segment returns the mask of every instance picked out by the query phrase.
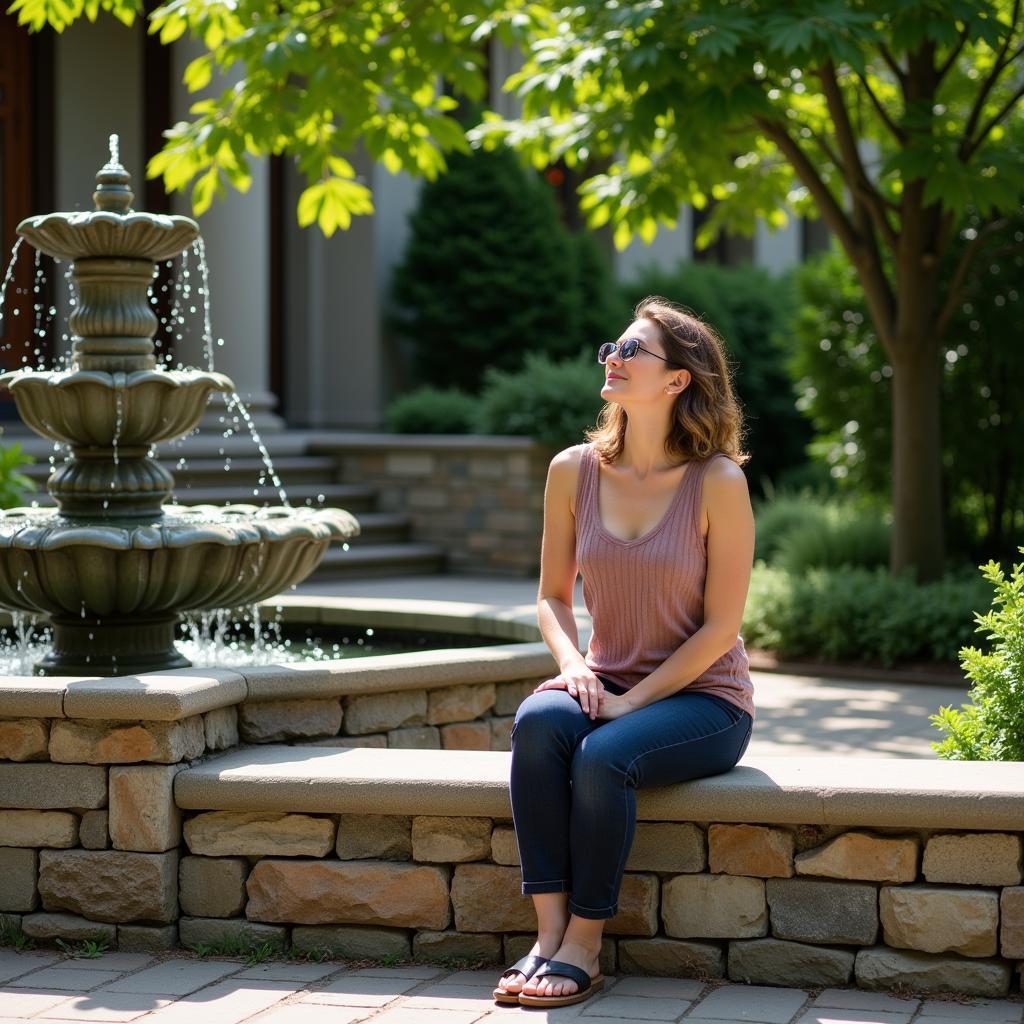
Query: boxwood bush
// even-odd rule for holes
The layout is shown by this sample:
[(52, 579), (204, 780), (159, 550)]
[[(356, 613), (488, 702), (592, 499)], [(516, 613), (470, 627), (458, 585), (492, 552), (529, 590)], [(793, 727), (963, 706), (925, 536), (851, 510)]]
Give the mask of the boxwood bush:
[(799, 575), (758, 562), (752, 574), (743, 630), (746, 645), (769, 650), (782, 658), (809, 659), (825, 662), (869, 663), (889, 667), (902, 663), (952, 662), (972, 634), (972, 611), (988, 602), (985, 587), (978, 578), (950, 576), (929, 584), (917, 584), (909, 575), (891, 576), (886, 570), (858, 568), (812, 569)]
[(971, 645), (960, 650), (961, 665), (972, 684), (971, 703), (962, 705), (960, 711), (945, 705), (930, 721), (948, 735), (933, 746), (941, 757), (952, 760), (987, 760), (1024, 761), (1024, 563), (1014, 564), (1009, 578), (997, 562), (991, 561), (982, 567), (984, 579), (994, 587), (990, 612), (976, 615), (977, 632), (985, 634), (991, 646), (988, 652)]

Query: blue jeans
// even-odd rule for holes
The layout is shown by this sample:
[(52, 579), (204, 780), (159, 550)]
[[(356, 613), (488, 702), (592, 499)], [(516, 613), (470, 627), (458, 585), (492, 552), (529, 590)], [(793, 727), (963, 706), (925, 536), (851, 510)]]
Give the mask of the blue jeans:
[[(602, 919), (615, 915), (622, 876), (635, 833), (637, 789), (664, 785), (726, 772), (742, 757), (751, 736), (752, 716), (721, 698), (685, 689), (613, 721), (591, 720), (566, 690), (548, 690), (532, 694), (519, 706), (512, 731), (511, 804), (523, 875), (522, 894), (568, 892), (570, 911), (583, 918)], [(612, 694), (626, 691), (603, 677), (602, 682)]]

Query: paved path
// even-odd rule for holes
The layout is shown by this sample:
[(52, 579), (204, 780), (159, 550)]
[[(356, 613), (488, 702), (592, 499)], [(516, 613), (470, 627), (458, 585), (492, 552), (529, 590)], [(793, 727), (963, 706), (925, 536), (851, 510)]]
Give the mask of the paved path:
[[(886, 757), (935, 758), (931, 743), (942, 737), (927, 719), (943, 704), (958, 705), (966, 700), (967, 686), (938, 686), (901, 682), (869, 682), (756, 672), (754, 676), (758, 718), (748, 753), (752, 756), (775, 755)], [(537, 580), (465, 576), (432, 576), (316, 582), (301, 585), (295, 593), (300, 596), (373, 597), (436, 601), (468, 613), (486, 612), (535, 624)], [(582, 633), (589, 631), (589, 619), (578, 581), (573, 608)]]
[(1019, 996), (1008, 1000), (903, 998), (848, 989), (805, 990), (643, 977), (608, 978), (605, 989), (581, 1005), (548, 1011), (496, 1004), (490, 996), (498, 970), (452, 971), (430, 966), (359, 968), (341, 964), (274, 961), (251, 967), (237, 960), (108, 953), (96, 959), (68, 959), (49, 952), (0, 952), (0, 1024), (71, 1021), (122, 1022), (131, 1021), (153, 1024), (371, 1024), (494, 1024), (500, 1021), (590, 1021), (594, 1024), (649, 1024), (656, 1021), (713, 1024), (743, 1021), (764, 1024), (982, 1024), (1023, 1024), (1024, 1003)]

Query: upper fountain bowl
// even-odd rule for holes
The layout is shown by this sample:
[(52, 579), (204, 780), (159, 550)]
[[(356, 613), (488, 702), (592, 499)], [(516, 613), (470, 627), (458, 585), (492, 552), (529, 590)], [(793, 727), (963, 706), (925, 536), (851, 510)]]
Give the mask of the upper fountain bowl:
[(190, 218), (146, 213), (120, 213), (103, 210), (85, 212), (55, 213), (30, 217), (20, 223), (16, 232), (38, 250), (55, 258), (70, 260), (109, 257), (158, 261), (175, 256), (195, 241), (199, 234), (198, 224)]
[(17, 232), (38, 250), (54, 258), (71, 260), (97, 258), (134, 259), (156, 261), (173, 257), (191, 245), (199, 235), (198, 223), (187, 217), (134, 212), (130, 209), (134, 196), (131, 186), (131, 176), (120, 163), (117, 136), (110, 136), (110, 159), (96, 175), (96, 189), (93, 194), (96, 209), (86, 212), (61, 212), (29, 217), (19, 224)]

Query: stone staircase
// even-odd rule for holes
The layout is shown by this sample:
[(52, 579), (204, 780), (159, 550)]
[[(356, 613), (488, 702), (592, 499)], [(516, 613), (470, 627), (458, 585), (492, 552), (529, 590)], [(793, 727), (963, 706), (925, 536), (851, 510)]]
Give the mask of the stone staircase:
[[(311, 579), (346, 579), (433, 574), (444, 571), (445, 553), (441, 546), (411, 541), (411, 518), (405, 514), (377, 511), (377, 494), (373, 486), (341, 481), (338, 460), (332, 455), (310, 454), (308, 449), (318, 436), (307, 432), (284, 431), (265, 437), (276, 470), (292, 506), (340, 507), (351, 511), (360, 522), (361, 534), (349, 542), (349, 551), (333, 544)], [(247, 437), (223, 438), (199, 434), (179, 442), (159, 446), (160, 461), (175, 475), (175, 498), (182, 505), (250, 503), (260, 505), (282, 503), (277, 488), (272, 484), (253, 442)], [(38, 490), (28, 498), (46, 508), (55, 505), (44, 487), (51, 470), (52, 445), (40, 438), (5, 423), (3, 443), (19, 443), (36, 461), (21, 471), (35, 482)]]

